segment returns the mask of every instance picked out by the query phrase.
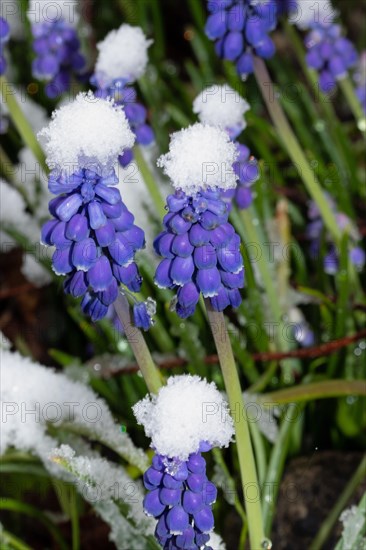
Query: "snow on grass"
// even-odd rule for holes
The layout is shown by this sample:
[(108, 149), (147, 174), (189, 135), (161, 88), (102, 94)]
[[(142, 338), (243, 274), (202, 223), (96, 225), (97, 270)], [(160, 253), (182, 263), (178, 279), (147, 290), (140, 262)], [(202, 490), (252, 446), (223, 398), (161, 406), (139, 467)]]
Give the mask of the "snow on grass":
[(51, 123), (38, 134), (39, 139), (44, 146), (47, 156), (47, 163), (50, 168), (57, 168), (62, 171), (68, 171), (70, 175), (79, 168), (88, 168), (103, 173), (109, 172), (117, 162), (118, 157), (125, 149), (133, 146), (135, 138), (130, 128), (122, 107), (115, 105), (112, 101), (96, 98), (91, 91), (87, 93), (79, 93), (74, 101), (65, 105), (53, 112)]
[(144, 426), (146, 435), (151, 438), (151, 446), (160, 454), (172, 458), (176, 457), (186, 461), (190, 454), (198, 451), (201, 442), (207, 442), (216, 447), (227, 447), (231, 441), (234, 433), (233, 421), (230, 416), (227, 403), (213, 382), (209, 383), (198, 376), (184, 375), (169, 378), (166, 386), (162, 387), (156, 396), (147, 396), (132, 408), (138, 423)]
[(110, 31), (103, 40), (96, 45), (99, 53), (96, 63), (95, 71), (98, 81), (103, 81), (103, 86), (107, 87), (116, 79), (121, 78), (129, 82), (133, 82), (139, 78), (144, 74), (148, 60), (147, 49), (152, 44), (152, 40), (148, 40), (140, 27), (123, 24), (119, 29)]
[(35, 286), (39, 288), (46, 285), (50, 284), (52, 281), (52, 277), (49, 271), (33, 256), (29, 254), (25, 254), (23, 258), (23, 262), (21, 267), (21, 271), (28, 281), (29, 281)]
[(51, 451), (59, 442), (48, 434), (48, 424), (55, 428), (68, 426), (74, 431), (81, 433), (106, 445), (143, 471), (147, 466), (147, 460), (142, 450), (136, 448), (127, 434), (121, 432), (119, 427), (114, 420), (105, 402), (89, 388), (81, 383), (70, 380), (63, 374), (54, 372), (52, 369), (44, 367), (17, 353), (1, 350), (1, 401), (6, 404), (3, 409), (3, 422), (1, 428), (0, 454), (13, 447), (36, 455), (46, 462)]
[[(147, 535), (154, 535), (155, 522), (152, 518), (148, 518), (143, 512), (143, 501), (144, 491), (141, 483), (131, 478), (121, 465), (116, 465), (101, 457), (76, 456), (75, 451), (68, 445), (61, 445), (50, 453), (50, 461), (67, 471), (80, 494), (89, 501), (99, 514), (113, 528), (110, 537), (116, 544), (118, 548), (133, 548), (136, 543), (144, 547)], [(126, 518), (122, 515), (117, 503), (122, 503), (128, 507)]]
[(237, 155), (236, 147), (230, 140), (226, 132), (218, 128), (198, 123), (171, 135), (169, 152), (158, 159), (158, 164), (169, 178), (176, 189), (181, 189), (188, 194), (193, 194), (208, 188), (214, 188), (227, 189), (236, 187), (236, 177), (232, 167)]
[(26, 237), (28, 242), (33, 245), (39, 242), (39, 228), (37, 223), (29, 214), (26, 210), (26, 205), (22, 196), (18, 191), (4, 180), (0, 178), (0, 214), (2, 229), (0, 233), (1, 252), (6, 252), (17, 246), (14, 234), (18, 234)]

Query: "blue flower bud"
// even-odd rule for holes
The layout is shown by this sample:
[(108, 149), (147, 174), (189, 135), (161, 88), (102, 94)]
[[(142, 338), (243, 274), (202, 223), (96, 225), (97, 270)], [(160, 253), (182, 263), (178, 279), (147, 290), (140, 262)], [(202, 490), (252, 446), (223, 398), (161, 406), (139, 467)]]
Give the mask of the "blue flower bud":
[(174, 255), (172, 251), (172, 244), (176, 236), (173, 234), (167, 232), (163, 232), (156, 238), (153, 243), (154, 249), (156, 253), (164, 258), (173, 259)]
[(61, 199), (56, 209), (56, 215), (63, 221), (69, 221), (78, 211), (83, 202), (80, 194), (75, 193)]
[(160, 497), (161, 502), (168, 506), (172, 506), (176, 505), (180, 502), (181, 498), (181, 493), (180, 489), (172, 489), (162, 488), (160, 491)]
[(185, 258), (192, 255), (194, 251), (194, 246), (190, 243), (188, 232), (183, 234), (175, 236), (171, 244), (172, 258), (175, 255)]
[(172, 261), (167, 259), (163, 259), (157, 268), (154, 279), (155, 284), (160, 288), (171, 288), (175, 285), (170, 275)]
[(41, 244), (45, 245), (50, 246), (52, 245), (51, 236), (54, 229), (58, 224), (58, 220), (48, 220), (43, 226), (41, 232), (41, 241), (40, 239)]
[(220, 274), (217, 267), (197, 271), (196, 283), (201, 292), (204, 297), (212, 297), (216, 296), (221, 286), (221, 281)]
[(203, 496), (202, 492), (196, 492), (185, 490), (183, 497), (183, 507), (186, 512), (190, 514), (193, 514), (201, 510), (204, 505)]
[(82, 271), (76, 271), (73, 275), (69, 276), (69, 278), (65, 281), (64, 286), (65, 292), (66, 292), (77, 298), (82, 296), (87, 292), (88, 284), (85, 273)]
[(205, 28), (206, 35), (212, 40), (215, 40), (219, 38), (223, 37), (226, 32), (227, 28), (227, 15), (225, 11), (221, 10), (213, 14), (208, 17)]
[(113, 243), (115, 239), (115, 230), (114, 225), (111, 221), (107, 221), (105, 225), (96, 229), (95, 232), (96, 238), (99, 245), (99, 246), (103, 247), (107, 247)]
[(107, 220), (105, 215), (99, 202), (95, 201), (93, 201), (88, 204), (88, 208), (89, 222), (92, 229), (97, 229), (105, 224)]
[(165, 509), (165, 505), (161, 502), (159, 497), (160, 491), (159, 489), (155, 489), (148, 493), (145, 497), (143, 503), (144, 510), (146, 514), (150, 516), (157, 517), (163, 513)]
[(181, 505), (175, 505), (169, 511), (166, 518), (166, 523), (171, 533), (175, 534), (182, 534), (189, 526), (189, 516), (188, 514)]
[(177, 295), (178, 301), (181, 306), (185, 308), (189, 308), (196, 305), (199, 300), (199, 291), (196, 286), (193, 282), (189, 282), (179, 288)]
[(141, 328), (146, 331), (151, 327), (153, 323), (152, 316), (155, 312), (155, 307), (152, 311), (148, 306), (149, 304), (146, 302), (139, 302), (133, 306), (133, 311), (134, 323), (136, 327)]
[(115, 302), (117, 298), (118, 294), (118, 286), (116, 280), (117, 279), (112, 278), (112, 282), (111, 283), (107, 288), (106, 290), (99, 292), (98, 293), (98, 297), (99, 299), (104, 305), (109, 306)]
[(204, 533), (208, 533), (213, 530), (214, 524), (214, 519), (212, 511), (210, 507), (206, 505), (198, 511), (193, 514), (194, 519), (196, 527)]
[(95, 241), (91, 238), (87, 238), (83, 240), (78, 242), (73, 245), (72, 254), (72, 262), (74, 266), (77, 270), (87, 271), (95, 264), (98, 255), (97, 248)]
[(181, 286), (191, 281), (192, 276), (194, 272), (195, 267), (192, 256), (181, 258), (183, 257), (176, 256), (172, 262), (170, 271), (170, 275), (175, 285)]
[(87, 219), (84, 215), (80, 214), (75, 214), (67, 223), (66, 231), (65, 234), (68, 239), (72, 240), (77, 242), (85, 239), (88, 237), (90, 232)]
[(71, 272), (74, 267), (71, 258), (71, 247), (69, 248), (61, 249), (54, 252), (52, 259), (52, 268), (56, 275), (65, 275)]
[(149, 125), (145, 124), (141, 124), (141, 125), (137, 127), (134, 129), (136, 137), (136, 141), (143, 146), (147, 146), (149, 145), (154, 141), (155, 137), (154, 133), (152, 129)]
[(103, 291), (107, 290), (112, 283), (113, 279), (113, 275), (111, 267), (110, 262), (106, 256), (102, 255), (96, 261), (89, 269), (87, 273), (88, 282), (94, 291)]
[(134, 217), (132, 213), (130, 212), (125, 208), (123, 208), (121, 214), (117, 217), (113, 217), (112, 220), (111, 220), (117, 232), (118, 231), (123, 232), (131, 228), (132, 226), (134, 221)]

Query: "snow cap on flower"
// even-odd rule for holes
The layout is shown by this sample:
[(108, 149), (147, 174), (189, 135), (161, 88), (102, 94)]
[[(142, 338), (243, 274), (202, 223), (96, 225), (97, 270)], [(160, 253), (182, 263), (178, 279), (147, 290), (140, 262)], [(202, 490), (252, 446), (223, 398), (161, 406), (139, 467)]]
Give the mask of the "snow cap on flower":
[(319, 24), (322, 26), (328, 26), (333, 22), (337, 14), (336, 10), (333, 7), (330, 0), (319, 0), (318, 2), (314, 3), (308, 0), (297, 0), (297, 8), (292, 11), (289, 16), (289, 21), (302, 30), (306, 30)]
[(205, 442), (217, 447), (227, 447), (231, 441), (234, 433), (233, 421), (229, 413), (228, 406), (222, 395), (213, 382), (209, 383), (198, 376), (182, 375), (169, 378), (166, 386), (162, 387), (156, 396), (147, 396), (136, 404), (133, 409), (137, 422), (143, 426), (146, 434), (152, 441), (151, 445), (157, 453), (172, 458), (187, 460), (190, 454), (199, 451), (200, 443)]
[(225, 130), (227, 129), (240, 128), (242, 131), (246, 126), (243, 116), (250, 108), (249, 104), (233, 89), (226, 84), (221, 86), (217, 85), (213, 85), (203, 90), (195, 99), (193, 105), (193, 112), (198, 115), (200, 122), (219, 127)]
[(78, 0), (54, 0), (51, 2), (47, 2), (44, 0), (30, 0), (28, 6), (27, 15), (29, 20), (32, 24), (45, 23), (51, 24), (62, 20), (73, 26), (77, 25), (79, 19), (78, 6)]
[(47, 164), (52, 168), (56, 166), (73, 173), (78, 168), (91, 168), (102, 167), (107, 173), (117, 163), (118, 157), (126, 148), (132, 147), (135, 139), (121, 106), (116, 106), (112, 101), (96, 98), (91, 91), (87, 93), (79, 93), (74, 101), (54, 111), (50, 125), (37, 134), (40, 140), (44, 145), (47, 156)]
[(233, 164), (237, 156), (237, 152), (235, 144), (231, 142), (226, 132), (218, 128), (198, 123), (171, 135), (169, 152), (158, 159), (157, 165), (163, 169), (165, 173), (171, 180), (174, 187), (192, 195), (198, 192), (209, 188), (228, 189), (236, 187), (236, 176), (233, 169)]
[(97, 46), (99, 53), (96, 63), (95, 73), (103, 75), (108, 86), (114, 79), (121, 78), (131, 82), (136, 80), (144, 74), (148, 60), (147, 49), (152, 44), (152, 40), (148, 40), (140, 27), (123, 24), (118, 30), (114, 30), (107, 34), (104, 40), (98, 43)]

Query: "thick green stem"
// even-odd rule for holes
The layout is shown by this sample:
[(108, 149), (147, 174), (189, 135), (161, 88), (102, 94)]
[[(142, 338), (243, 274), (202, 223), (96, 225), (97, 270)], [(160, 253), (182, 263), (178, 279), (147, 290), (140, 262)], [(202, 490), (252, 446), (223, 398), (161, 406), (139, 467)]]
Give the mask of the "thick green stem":
[(46, 164), (44, 154), (29, 123), (22, 110), (16, 98), (14, 90), (3, 75), (0, 78), (0, 83), (1, 93), (10, 113), (12, 120), (24, 142), (31, 150), (44, 171), (48, 174), (48, 168)]
[(134, 146), (134, 157), (138, 168), (141, 174), (152, 199), (156, 208), (156, 212), (157, 216), (161, 219), (165, 216), (166, 212), (165, 208), (165, 204), (158, 187), (154, 177), (146, 161), (141, 150), (138, 146)]
[(131, 316), (131, 310), (127, 298), (122, 294), (119, 295), (115, 303), (115, 309), (123, 327), (127, 339), (132, 349), (146, 384), (150, 393), (157, 393), (162, 386), (162, 382), (160, 374), (153, 360), (144, 338), (140, 330), (134, 326)]
[(325, 224), (337, 242), (340, 240), (341, 233), (334, 215), (326, 199), (320, 184), (305, 155), (290, 125), (276, 96), (273, 85), (265, 64), (262, 59), (255, 57), (254, 61), (255, 75), (263, 97), (274, 124), (283, 143), (294, 165), (298, 167), (299, 173), (309, 193), (318, 206)]
[(207, 298), (205, 301), (208, 317), (219, 358), (229, 403), (232, 416), (234, 420), (237, 448), (247, 516), (248, 520), (249, 536), (252, 550), (266, 549), (261, 510), (260, 490), (249, 429), (248, 420), (246, 416), (241, 387), (233, 353), (223, 314), (214, 310)]
[(272, 451), (270, 460), (267, 471), (267, 475), (263, 490), (263, 514), (265, 533), (270, 534), (275, 509), (279, 486), (283, 471), (289, 443), (290, 433), (294, 423), (298, 418), (300, 409), (298, 405), (292, 403), (288, 408), (284, 416), (277, 440)]
[(346, 77), (339, 80), (338, 82), (341, 89), (356, 120), (358, 129), (365, 134), (366, 131), (366, 116), (364, 112), (361, 104), (355, 92), (354, 87), (348, 75)]
[(360, 463), (356, 471), (348, 483), (326, 519), (321, 526), (309, 549), (310, 550), (321, 550), (328, 539), (329, 535), (337, 521), (341, 513), (346, 506), (348, 502), (360, 483), (365, 479), (366, 471), (366, 457), (364, 457)]

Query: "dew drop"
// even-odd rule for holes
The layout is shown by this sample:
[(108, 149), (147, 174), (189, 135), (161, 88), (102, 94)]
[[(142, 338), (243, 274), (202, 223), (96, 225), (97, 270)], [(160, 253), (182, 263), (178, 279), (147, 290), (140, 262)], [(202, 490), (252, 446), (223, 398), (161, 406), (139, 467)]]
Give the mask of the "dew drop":
[(357, 124), (359, 130), (363, 132), (366, 132), (366, 118), (363, 118), (359, 120)]
[(319, 132), (319, 133), (324, 131), (325, 129), (325, 124), (323, 120), (320, 120), (316, 122), (314, 126), (316, 131)]

